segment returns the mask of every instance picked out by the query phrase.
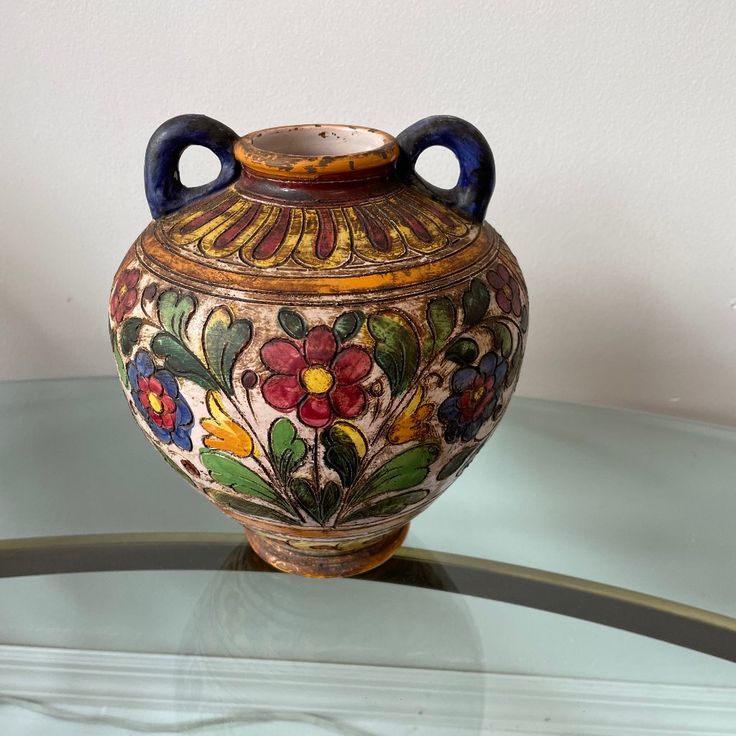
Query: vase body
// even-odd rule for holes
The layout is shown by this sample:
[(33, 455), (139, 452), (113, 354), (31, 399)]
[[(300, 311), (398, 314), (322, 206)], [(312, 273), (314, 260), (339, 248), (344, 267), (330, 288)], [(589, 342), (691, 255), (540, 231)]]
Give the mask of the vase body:
[[(155, 218), (128, 251), (114, 279), (109, 315), (113, 350), (130, 409), (140, 427), (167, 461), (222, 511), (240, 522), (256, 552), (281, 569), (311, 576), (352, 575), (378, 565), (402, 542), (409, 521), (450, 485), (482, 447), (502, 417), (518, 379), (528, 324), (528, 297), (518, 263), (500, 236), (482, 219), (493, 185), (492, 157), (480, 133), (453, 118), (427, 119), (396, 139), (372, 129), (343, 126), (301, 126), (264, 130), (239, 139), (227, 128), (200, 116), (182, 116), (162, 126), (149, 144), (145, 183)], [(449, 129), (453, 144), (469, 135), (477, 146), (469, 160), (462, 144), (453, 146), (461, 162), (461, 179), (454, 191), (437, 190), (413, 174), (413, 160), (433, 140), (446, 145)], [(224, 167), (218, 182), (193, 190), (181, 186), (175, 166), (184, 146), (203, 142), (219, 155)]]

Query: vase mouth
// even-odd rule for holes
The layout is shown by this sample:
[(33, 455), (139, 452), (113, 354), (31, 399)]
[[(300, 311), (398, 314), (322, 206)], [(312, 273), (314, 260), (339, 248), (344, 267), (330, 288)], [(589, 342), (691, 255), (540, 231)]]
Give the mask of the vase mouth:
[(399, 154), (399, 148), (395, 138), (389, 134), (376, 129), (361, 126), (334, 124), (306, 124), (302, 125), (274, 127), (253, 132), (240, 138), (234, 145), (235, 158), (251, 173), (272, 178), (299, 180), (322, 180), (348, 178), (363, 178), (381, 175), (394, 166)]

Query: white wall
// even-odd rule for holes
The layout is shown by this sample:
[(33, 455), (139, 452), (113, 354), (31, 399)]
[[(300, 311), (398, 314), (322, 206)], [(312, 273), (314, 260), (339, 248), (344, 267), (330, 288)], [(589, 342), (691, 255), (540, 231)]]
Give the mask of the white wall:
[[(104, 318), (110, 279), (126, 248), (149, 220), (142, 185), (142, 157), (149, 136), (160, 122), (182, 112), (204, 112), (241, 131), (294, 122), (355, 122), (396, 132), (425, 115), (447, 113), (468, 118), (485, 132), (497, 157), (498, 185), (488, 216), (514, 249), (526, 273), (532, 299), (530, 344), (519, 392), (531, 396), (641, 408), (736, 424), (736, 4), (730, 0), (650, 2), (415, 2), (130, 2), (1, 2), (0, 59), (3, 112), (0, 118), (0, 379), (113, 374)], [(213, 170), (199, 157), (188, 168), (191, 177)], [(437, 159), (429, 170), (438, 178), (448, 174)]]

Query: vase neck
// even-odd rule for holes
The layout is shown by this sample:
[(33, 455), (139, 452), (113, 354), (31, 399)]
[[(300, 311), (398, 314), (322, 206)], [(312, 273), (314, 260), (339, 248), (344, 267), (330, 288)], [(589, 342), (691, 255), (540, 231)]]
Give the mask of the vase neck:
[(313, 183), (338, 182), (342, 184), (389, 177), (394, 172), (399, 153), (399, 147), (394, 137), (382, 131), (358, 126), (313, 124), (272, 128), (254, 132), (242, 137), (235, 143), (234, 152), (246, 176), (252, 179), (266, 178), (281, 182), (300, 183)]

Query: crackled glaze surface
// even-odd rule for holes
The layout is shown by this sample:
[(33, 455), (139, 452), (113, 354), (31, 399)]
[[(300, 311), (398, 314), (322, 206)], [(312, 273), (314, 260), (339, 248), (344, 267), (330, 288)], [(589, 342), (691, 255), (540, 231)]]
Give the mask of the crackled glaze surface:
[[(317, 202), (280, 201), (249, 185), (249, 171), (237, 182), (155, 221), (131, 248), (116, 275), (110, 305), (110, 335), (121, 380), (134, 418), (166, 460), (214, 503), (266, 543), (316, 555), (365, 553), (375, 545), (398, 543), (402, 527), (433, 500), (462, 472), (492, 433), (505, 410), (516, 383), (524, 351), (529, 309), (524, 281), (515, 258), (493, 228), (474, 223), (414, 187), (389, 180), (378, 194), (361, 184), (360, 192), (344, 183)], [(303, 562), (283, 566), (304, 573)]]

